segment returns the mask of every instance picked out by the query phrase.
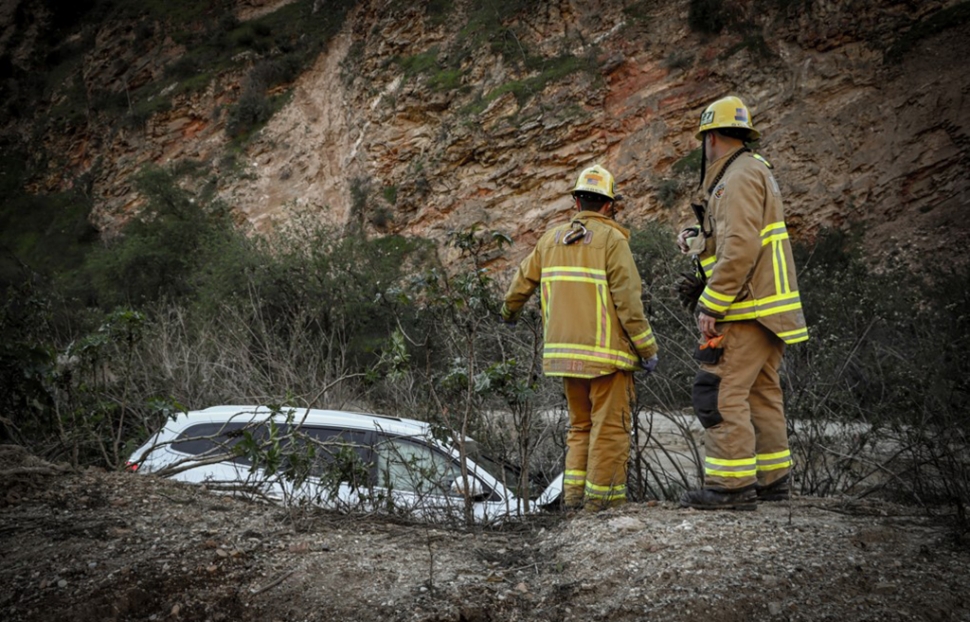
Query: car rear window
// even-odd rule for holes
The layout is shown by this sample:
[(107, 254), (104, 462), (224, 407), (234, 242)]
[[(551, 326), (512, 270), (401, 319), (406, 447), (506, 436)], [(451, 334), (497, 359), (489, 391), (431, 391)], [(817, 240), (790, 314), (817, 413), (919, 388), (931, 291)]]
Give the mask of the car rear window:
[[(242, 421), (238, 422), (196, 424), (185, 429), (172, 444), (172, 449), (181, 453), (199, 456), (212, 456), (231, 453), (233, 446), (241, 440), (243, 431), (250, 423)], [(237, 457), (234, 461), (241, 464), (249, 464), (248, 460)]]

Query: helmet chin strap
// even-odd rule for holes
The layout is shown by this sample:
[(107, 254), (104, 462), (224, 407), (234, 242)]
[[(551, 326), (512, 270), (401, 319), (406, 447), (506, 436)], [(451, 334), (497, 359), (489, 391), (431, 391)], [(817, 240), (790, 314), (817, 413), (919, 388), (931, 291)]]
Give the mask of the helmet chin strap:
[(704, 180), (706, 173), (706, 146), (707, 142), (705, 133), (702, 137), (702, 151), (701, 158), (700, 177), (699, 181), (698, 188), (702, 188)]

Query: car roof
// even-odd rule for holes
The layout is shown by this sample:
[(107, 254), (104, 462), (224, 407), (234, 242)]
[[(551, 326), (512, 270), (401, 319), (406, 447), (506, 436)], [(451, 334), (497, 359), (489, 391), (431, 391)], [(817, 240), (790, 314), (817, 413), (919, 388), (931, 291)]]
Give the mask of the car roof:
[(365, 413), (296, 407), (283, 407), (275, 411), (265, 406), (249, 405), (219, 405), (196, 411), (183, 412), (177, 416), (169, 427), (182, 427), (196, 423), (238, 420), (264, 419), (275, 413), (274, 419), (279, 422), (284, 422), (288, 415), (292, 415), (292, 420), (306, 426), (321, 426), (358, 429), (372, 431), (379, 430), (396, 434), (409, 435), (429, 434), (431, 428), (429, 424), (417, 420)]

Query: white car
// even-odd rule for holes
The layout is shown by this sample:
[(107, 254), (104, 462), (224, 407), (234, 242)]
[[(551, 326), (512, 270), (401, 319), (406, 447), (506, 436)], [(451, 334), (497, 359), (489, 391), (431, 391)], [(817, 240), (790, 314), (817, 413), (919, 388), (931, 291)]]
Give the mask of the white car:
[(251, 492), (286, 502), (310, 501), (323, 506), (349, 510), (405, 512), (429, 520), (465, 516), (466, 505), (477, 522), (488, 522), (526, 514), (556, 505), (562, 489), (562, 474), (536, 498), (519, 498), (519, 472), (483, 456), (472, 439), (465, 440), (466, 470), (462, 472), (459, 448), (445, 433), (417, 420), (326, 410), (286, 408), (275, 410), (260, 406), (217, 406), (178, 415), (131, 455), (129, 468), (140, 473), (153, 473), (183, 481), (206, 484), (217, 489)]

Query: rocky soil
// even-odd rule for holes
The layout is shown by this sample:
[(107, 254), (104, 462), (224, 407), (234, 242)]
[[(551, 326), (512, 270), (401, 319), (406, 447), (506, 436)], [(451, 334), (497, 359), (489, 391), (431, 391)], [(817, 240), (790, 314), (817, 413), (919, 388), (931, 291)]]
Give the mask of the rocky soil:
[(870, 501), (806, 498), (761, 506), (756, 513), (711, 513), (680, 509), (670, 503), (639, 503), (597, 514), (552, 514), (499, 529), (465, 529), (415, 524), (395, 519), (297, 511), (222, 496), (200, 487), (128, 473), (79, 472), (45, 462), (9, 445), (0, 450), (0, 618), (9, 622), (138, 620), (233, 621), (346, 620), (482, 621), (493, 620), (970, 620), (970, 547), (950, 530), (944, 517), (930, 517), (925, 510)]

